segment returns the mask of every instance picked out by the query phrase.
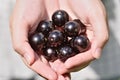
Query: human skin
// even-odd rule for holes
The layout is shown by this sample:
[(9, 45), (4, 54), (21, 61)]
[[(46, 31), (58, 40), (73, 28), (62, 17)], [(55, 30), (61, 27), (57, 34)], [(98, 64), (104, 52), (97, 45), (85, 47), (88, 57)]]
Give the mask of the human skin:
[(107, 24), (107, 20), (106, 11), (102, 2), (100, 1), (102, 0), (73, 0), (75, 1), (69, 0), (59, 0), (59, 5), (60, 9), (62, 9), (68, 12), (71, 19), (71, 20), (73, 19), (77, 19), (79, 18), (87, 27), (87, 36), (89, 39), (91, 43), (91, 46), (89, 50), (85, 52), (79, 54), (75, 56), (68, 59), (63, 63), (58, 60), (53, 63), (52, 62), (52, 66), (58, 73), (62, 74), (68, 72), (82, 70), (80, 69), (84, 68), (89, 65), (90, 62), (96, 59), (99, 59), (101, 55), (101, 52), (104, 46), (108, 40), (109, 36), (108, 26)]
[[(10, 27), (12, 38), (13, 48), (14, 46), (15, 51), (19, 53), (25, 64), (31, 69), (45, 78), (49, 80), (69, 80), (70, 78), (69, 73), (72, 71), (76, 71), (81, 69), (87, 66), (92, 61), (99, 58), (101, 54), (101, 49), (102, 51), (103, 47), (107, 41), (109, 36), (108, 33), (107, 23), (106, 16), (105, 8), (100, 0), (73, 0), (75, 1), (69, 0), (51, 0), (53, 1), (47, 0), (17, 0), (16, 3), (12, 16), (10, 20)], [(70, 20), (75, 19), (80, 19), (87, 27), (87, 35), (90, 40), (91, 44), (91, 48), (87, 51), (79, 54), (66, 60), (65, 63), (61, 62), (59, 59), (53, 62), (48, 62), (44, 57), (39, 55), (33, 51), (28, 42), (28, 37), (36, 28), (39, 22), (44, 19), (48, 19), (51, 20), (52, 13), (58, 9), (62, 9), (68, 12), (69, 16), (70, 16)]]
[(12, 38), (13, 48), (14, 46), (15, 51), (19, 53), (21, 56), (21, 57), (26, 65), (31, 69), (40, 75), (49, 80), (57, 80), (57, 76), (56, 72), (52, 69), (51, 68), (48, 63), (43, 57), (36, 54), (33, 50), (29, 44), (28, 37), (28, 35), (35, 31), (36, 26), (39, 22), (40, 21), (46, 18), (48, 18), (46, 13), (45, 12), (45, 8), (44, 1), (42, 0), (16, 0), (16, 2), (15, 7), (10, 20), (10, 27)]

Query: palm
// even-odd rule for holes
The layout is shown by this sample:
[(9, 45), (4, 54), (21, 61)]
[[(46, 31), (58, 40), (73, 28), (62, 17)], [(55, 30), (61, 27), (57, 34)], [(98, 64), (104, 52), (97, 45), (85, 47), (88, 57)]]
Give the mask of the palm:
[[(99, 15), (99, 11), (101, 11), (103, 6), (101, 3), (100, 5), (99, 2), (102, 3), (99, 0), (95, 2), (96, 1), (83, 0), (79, 1), (79, 0), (72, 1), (59, 0), (59, 5), (60, 9), (62, 9), (68, 12), (70, 17), (70, 20), (74, 19), (78, 19), (78, 18), (87, 26), (87, 30), (86, 32), (87, 36), (89, 39), (91, 43), (91, 46), (89, 50), (85, 52), (79, 54), (66, 60), (64, 63), (59, 60), (59, 59), (51, 63), (50, 64), (55, 71), (61, 74), (66, 73), (72, 71), (79, 70), (87, 66), (91, 61), (95, 59), (94, 55), (95, 51), (98, 46), (97, 47), (97, 42), (96, 38), (97, 39), (95, 30), (94, 21), (97, 19), (94, 19), (96, 15), (96, 13), (97, 11)], [(98, 3), (98, 4), (95, 5), (95, 3)], [(75, 5), (77, 6), (74, 6)]]

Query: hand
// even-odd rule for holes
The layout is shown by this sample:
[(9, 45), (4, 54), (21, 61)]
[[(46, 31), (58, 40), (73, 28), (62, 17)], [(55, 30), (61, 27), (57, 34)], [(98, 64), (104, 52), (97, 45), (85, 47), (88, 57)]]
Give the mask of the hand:
[(16, 51), (20, 54), (23, 60), (28, 67), (42, 76), (50, 80), (57, 80), (57, 75), (55, 71), (53, 71), (46, 60), (41, 56), (37, 55), (30, 46), (28, 42), (28, 34), (32, 33), (35, 30), (36, 26), (39, 22), (39, 21), (44, 19), (49, 17), (45, 17), (48, 16), (45, 12), (45, 6), (43, 0), (17, 0), (13, 14), (10, 21), (11, 28), (10, 26), (12, 36), (13, 46)]
[[(99, 37), (100, 39), (102, 38), (98, 36), (98, 38), (97, 37), (98, 33), (97, 34), (96, 29), (94, 30), (92, 21), (94, 21), (94, 20), (89, 20), (91, 21), (89, 23), (88, 19), (90, 18), (90, 15), (88, 15), (88, 11), (87, 10), (79, 13), (79, 16), (78, 13), (80, 8), (79, 7), (77, 11), (77, 8), (71, 6), (76, 5), (77, 0), (74, 2), (73, 3), (66, 0), (67, 1), (62, 0), (56, 1), (58, 0), (52, 1), (44, 0), (47, 6), (46, 5), (46, 10), (45, 8), (42, 0), (29, 0), (22, 1), (18, 0), (16, 4), (15, 9), (13, 13), (13, 15), (11, 19), (11, 29), (13, 44), (13, 46), (17, 52), (21, 55), (26, 65), (33, 70), (44, 77), (50, 80), (56, 80), (57, 78), (61, 80), (60, 78), (62, 77), (64, 79), (68, 78), (68, 74), (67, 76), (61, 75), (59, 73), (63, 74), (65, 73), (69, 73), (70, 71), (71, 70), (75, 68), (73, 67), (78, 67), (78, 65), (81, 69), (84, 66), (88, 65), (89, 62), (95, 58), (99, 56), (97, 55), (93, 55), (94, 52), (93, 52), (98, 44), (99, 43)], [(33, 32), (36, 28), (36, 26), (39, 22), (41, 20), (45, 18), (45, 19), (48, 18), (49, 20), (53, 12), (57, 10), (58, 8), (66, 10), (70, 15), (72, 20), (73, 19), (80, 18), (85, 24), (92, 24), (90, 25), (91, 26), (87, 25), (88, 27), (87, 33), (89, 33), (88, 37), (89, 37), (92, 43), (96, 43), (96, 46), (91, 47), (91, 49), (87, 52), (86, 53), (77, 55), (69, 59), (64, 63), (63, 63), (58, 60), (57, 60), (49, 65), (49, 62), (46, 61), (43, 57), (44, 56), (38, 56), (31, 48), (28, 42), (28, 34)], [(102, 37), (105, 38), (101, 41), (100, 42), (102, 43), (101, 46), (98, 46), (101, 48), (108, 38), (108, 36), (107, 29), (104, 28), (107, 28), (106, 21), (104, 21), (104, 20), (106, 16), (101, 15), (103, 19), (103, 21), (99, 23), (99, 22), (94, 26), (99, 28), (100, 27), (96, 26), (101, 23), (102, 23), (103, 26), (101, 27), (100, 28), (103, 28), (102, 32), (107, 32)], [(77, 4), (77, 5), (82, 4), (81, 6), (85, 7), (86, 8), (90, 8), (86, 6), (89, 6), (86, 4), (85, 6), (85, 2), (88, 0), (85, 1), (81, 0), (79, 4)], [(96, 6), (94, 6), (90, 3), (91, 4), (90, 6), (94, 8)], [(93, 32), (95, 32), (96, 35), (92, 36)], [(75, 61), (76, 60), (75, 64), (71, 63), (71, 62)], [(89, 4), (89, 2), (93, 2), (92, 1), (88, 1), (88, 3)], [(55, 3), (57, 5), (51, 5)], [(44, 11), (47, 11), (47, 14), (45, 14), (46, 12)], [(78, 60), (77, 58), (81, 57)], [(95, 22), (97, 21), (95, 18), (95, 21)], [(103, 8), (102, 11), (104, 12)], [(98, 2), (96, 1), (94, 1), (94, 2)], [(83, 4), (81, 3), (84, 3), (84, 6)], [(93, 14), (97, 15), (95, 13)], [(93, 19), (96, 17), (92, 16), (94, 17)], [(83, 60), (81, 60), (82, 57)], [(101, 10), (101, 5), (100, 8)], [(97, 11), (96, 8), (95, 10)], [(95, 12), (94, 10), (92, 11)], [(82, 14), (85, 13), (87, 14)], [(59, 67), (57, 66), (60, 65)], [(50, 68), (52, 67), (53, 69)], [(55, 71), (52, 70), (54, 69)], [(27, 2), (27, 6), (26, 4)], [(44, 70), (43, 68), (44, 66)], [(57, 71), (57, 75), (56, 73)], [(82, 10), (82, 7), (81, 8)], [(46, 17), (47, 16), (49, 17)], [(94, 37), (96, 38), (93, 38)], [(93, 39), (96, 39), (96, 40)], [(89, 58), (86, 58), (87, 57)]]
[[(50, 4), (52, 6), (48, 7), (52, 9), (52, 11), (51, 9), (47, 15), (46, 11), (47, 11), (45, 8), (44, 1), (42, 0), (17, 0), (14, 11), (11, 18), (10, 23), (10, 28), (12, 36), (13, 46), (16, 52), (18, 52), (21, 56), (25, 64), (31, 69), (39, 74), (45, 78), (49, 80), (69, 80), (69, 74), (63, 74), (65, 75), (57, 74), (50, 66), (48, 61), (47, 63), (47, 60), (42, 56), (40, 56), (34, 52), (32, 48), (30, 46), (28, 42), (28, 35), (35, 31), (36, 28), (39, 22), (44, 19), (49, 19), (50, 14), (51, 14), (55, 11), (56, 11), (58, 7), (57, 8), (57, 1), (51, 1), (53, 5), (54, 2), (56, 5), (53, 6)], [(47, 1), (46, 3), (48, 3)]]
[(60, 9), (62, 9), (68, 12), (71, 19), (75, 19), (79, 18), (87, 27), (87, 36), (90, 40), (91, 44), (91, 48), (87, 51), (79, 54), (75, 56), (70, 58), (63, 63), (59, 60), (57, 60), (51, 64), (52, 68), (56, 71), (61, 74), (68, 73), (72, 71), (80, 70), (81, 69), (89, 65), (90, 62), (94, 60), (99, 58), (101, 54), (101, 52), (104, 46), (107, 41), (109, 36), (108, 33), (107, 23), (106, 16), (106, 12), (104, 7), (101, 1), (101, 0), (73, 0), (75, 1), (69, 0), (59, 0), (59, 5)]

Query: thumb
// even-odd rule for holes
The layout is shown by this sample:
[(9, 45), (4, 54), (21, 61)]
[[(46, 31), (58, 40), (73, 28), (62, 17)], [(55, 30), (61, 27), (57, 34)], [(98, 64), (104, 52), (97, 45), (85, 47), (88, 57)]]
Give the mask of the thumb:
[(90, 24), (91, 22), (94, 32), (93, 30), (94, 34), (94, 39), (92, 44), (93, 44), (92, 48), (93, 47), (95, 51), (92, 52), (92, 53), (95, 58), (99, 58), (101, 54), (101, 51), (104, 46), (108, 40), (109, 35), (108, 31), (108, 27), (107, 23), (106, 14), (96, 14), (98, 15), (94, 15), (89, 18), (90, 20)]
[(28, 34), (27, 31), (28, 33), (28, 26), (27, 28), (28, 25), (26, 23), (22, 22), (22, 24), (20, 24), (18, 23), (11, 26), (11, 30), (12, 36), (13, 46), (16, 52), (18, 52), (21, 56), (25, 58), (25, 59), (28, 64), (32, 64), (35, 60), (35, 57), (33, 49), (31, 47), (28, 42), (28, 36), (27, 38)]

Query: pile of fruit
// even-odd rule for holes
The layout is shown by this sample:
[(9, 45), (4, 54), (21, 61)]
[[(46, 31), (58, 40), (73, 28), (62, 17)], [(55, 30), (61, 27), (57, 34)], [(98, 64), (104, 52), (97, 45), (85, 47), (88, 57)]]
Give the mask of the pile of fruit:
[(59, 60), (64, 61), (70, 57), (75, 56), (75, 55), (88, 50), (90, 46), (90, 42), (86, 35), (86, 27), (79, 19), (75, 19), (70, 21), (68, 13), (63, 10), (58, 10), (54, 12), (52, 16), (52, 21), (44, 20), (40, 22), (34, 33), (29, 36), (29, 42), (31, 46), (34, 50), (35, 51), (39, 54), (39, 53), (45, 57), (48, 61), (53, 61), (57, 59), (61, 59)]

